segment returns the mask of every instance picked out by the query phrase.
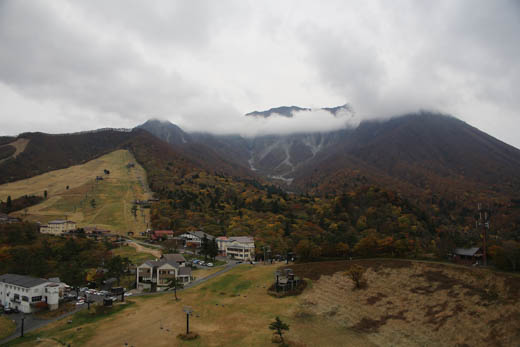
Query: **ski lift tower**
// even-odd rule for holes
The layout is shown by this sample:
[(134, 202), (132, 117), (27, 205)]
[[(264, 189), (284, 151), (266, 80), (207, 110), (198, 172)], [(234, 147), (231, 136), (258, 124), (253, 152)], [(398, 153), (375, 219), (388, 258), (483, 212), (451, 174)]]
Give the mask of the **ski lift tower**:
[(478, 227), (482, 227), (483, 231), (483, 260), (484, 266), (487, 266), (487, 234), (489, 230), (490, 222), (489, 223), (490, 217), (490, 210), (485, 208), (483, 208), (481, 203), (478, 203), (478, 208), (479, 214), (477, 224)]

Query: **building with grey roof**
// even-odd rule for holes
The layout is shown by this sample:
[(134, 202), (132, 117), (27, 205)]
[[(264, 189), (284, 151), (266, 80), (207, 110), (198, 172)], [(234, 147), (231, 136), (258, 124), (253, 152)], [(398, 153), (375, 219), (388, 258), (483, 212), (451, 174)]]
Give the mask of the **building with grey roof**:
[(15, 308), (25, 313), (31, 313), (37, 308), (47, 306), (50, 310), (54, 310), (58, 308), (60, 298), (62, 298), (64, 289), (67, 286), (63, 283), (41, 278), (15, 274), (4, 274), (0, 276), (0, 303), (5, 307)]
[(157, 290), (158, 291), (168, 289), (172, 278), (177, 278), (179, 282), (185, 284), (190, 282), (193, 280), (191, 268), (185, 266), (186, 260), (181, 254), (166, 254), (160, 259), (146, 261), (136, 268), (136, 284), (138, 289), (148, 289), (153, 291)]

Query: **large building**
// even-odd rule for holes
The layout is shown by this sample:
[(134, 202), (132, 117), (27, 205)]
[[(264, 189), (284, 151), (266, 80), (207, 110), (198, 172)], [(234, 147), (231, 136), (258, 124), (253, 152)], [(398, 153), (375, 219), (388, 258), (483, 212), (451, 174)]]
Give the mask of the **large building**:
[(187, 232), (182, 234), (178, 237), (184, 241), (185, 246), (190, 247), (200, 247), (205, 236), (210, 241), (212, 241), (215, 237), (202, 231), (189, 231)]
[(181, 284), (186, 284), (192, 281), (193, 277), (192, 278), (191, 268), (185, 266), (186, 260), (181, 254), (164, 254), (162, 258), (158, 260), (151, 260), (145, 262), (136, 268), (136, 285), (138, 289), (145, 289), (161, 291), (162, 290), (168, 289), (170, 280), (173, 278), (177, 278)]
[(255, 251), (254, 238), (249, 236), (236, 236), (228, 237), (222, 236), (224, 237), (218, 237), (217, 240), (219, 251), (222, 255), (227, 256), (233, 259), (244, 260), (253, 260), (255, 256)]
[(71, 231), (76, 230), (76, 223), (72, 221), (66, 220), (56, 220), (48, 222), (48, 225), (44, 225), (40, 226), (40, 232), (42, 233), (56, 235), (60, 235)]
[(14, 274), (4, 274), (0, 276), (0, 302), (4, 307), (15, 308), (25, 313), (32, 313), (37, 307), (48, 306), (49, 310), (54, 310), (58, 308), (59, 302), (63, 295), (66, 285), (58, 281), (53, 281), (46, 279)]
[(174, 235), (174, 232), (171, 230), (156, 230), (154, 231), (150, 231), (149, 235), (151, 240), (158, 241), (162, 241), (166, 240), (173, 239)]
[(0, 224), (6, 224), (17, 223), (21, 221), (17, 218), (11, 217), (6, 214), (2, 213), (0, 213)]

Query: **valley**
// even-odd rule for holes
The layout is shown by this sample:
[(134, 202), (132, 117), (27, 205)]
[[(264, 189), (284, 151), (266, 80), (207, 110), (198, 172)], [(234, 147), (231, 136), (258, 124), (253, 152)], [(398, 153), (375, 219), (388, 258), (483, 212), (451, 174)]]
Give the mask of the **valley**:
[[(76, 222), (79, 227), (92, 226), (122, 234), (132, 230), (136, 234), (146, 230), (149, 219), (149, 213), (148, 209), (139, 210), (137, 216), (133, 216), (131, 210), (134, 200), (148, 199), (152, 196), (147, 186), (146, 179), (146, 173), (142, 167), (135, 162), (135, 158), (127, 150), (118, 150), (83, 164), (53, 171), (27, 179), (0, 185), (0, 200), (6, 200), (8, 196), (15, 198), (26, 195), (34, 195), (43, 196), (47, 190), (47, 199), (42, 202), (23, 211), (14, 212), (12, 216), (18, 216), (30, 221), (37, 221), (44, 224), (51, 220), (67, 218)], [(126, 167), (130, 162), (136, 165), (130, 169)], [(111, 174), (104, 174), (104, 170), (108, 170)], [(103, 180), (95, 180), (99, 176)]]

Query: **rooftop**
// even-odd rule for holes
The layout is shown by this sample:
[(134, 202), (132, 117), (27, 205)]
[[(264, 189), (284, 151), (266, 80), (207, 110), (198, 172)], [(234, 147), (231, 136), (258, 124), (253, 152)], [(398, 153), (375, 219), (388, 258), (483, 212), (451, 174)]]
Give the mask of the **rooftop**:
[(460, 255), (469, 256), (473, 256), (481, 249), (478, 247), (473, 247), (471, 248), (456, 248), (454, 252), (455, 254)]
[(29, 276), (13, 274), (4, 274), (0, 276), (0, 282), (2, 282), (22, 287), (26, 288), (30, 288), (36, 286), (49, 282), (48, 280), (42, 278), (38, 278)]
[(47, 223), (50, 224), (58, 224), (71, 223), (75, 223), (75, 222), (67, 220), (54, 220)]
[(167, 260), (174, 261), (178, 263), (182, 262), (186, 262), (186, 260), (183, 255), (179, 254), (163, 254), (162, 258), (166, 259)]

